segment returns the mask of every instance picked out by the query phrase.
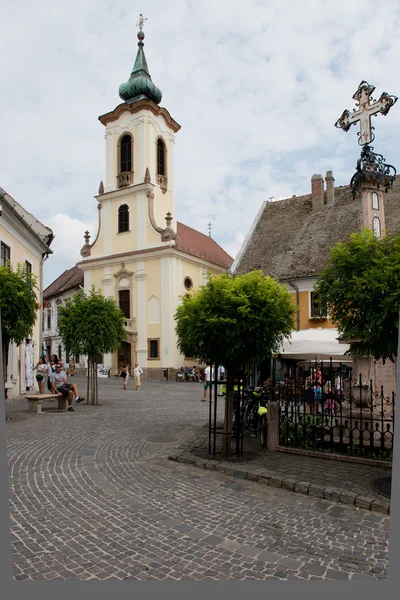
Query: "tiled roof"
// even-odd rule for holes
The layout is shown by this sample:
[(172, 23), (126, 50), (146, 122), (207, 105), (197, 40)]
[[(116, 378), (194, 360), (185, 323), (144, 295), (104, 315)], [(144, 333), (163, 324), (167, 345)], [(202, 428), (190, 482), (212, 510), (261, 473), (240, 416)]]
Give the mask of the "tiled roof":
[(27, 228), (32, 230), (33, 233), (43, 242), (49, 247), (54, 238), (53, 231), (48, 227), (44, 225), (33, 215), (29, 212), (1, 187), (0, 188), (0, 197), (3, 197), (10, 206), (19, 216), (24, 222)]
[(175, 242), (176, 249), (185, 253), (201, 258), (210, 262), (228, 269), (233, 264), (233, 258), (228, 255), (212, 238), (182, 223), (177, 222), (177, 236)]
[[(311, 194), (272, 202), (265, 202), (260, 217), (237, 265), (235, 273), (243, 273), (255, 269), (262, 269), (264, 273), (280, 280), (295, 278), (318, 276), (329, 256), (330, 250), (337, 242), (345, 240), (351, 233), (359, 230), (361, 225), (360, 212), (360, 200), (352, 197), (350, 186), (335, 187), (334, 205), (325, 206), (323, 212), (313, 214)], [(386, 231), (396, 232), (400, 230), (400, 181), (396, 180), (392, 189), (384, 195)]]
[(84, 273), (79, 267), (75, 266), (68, 270), (63, 273), (49, 286), (44, 290), (43, 295), (43, 299), (48, 299), (55, 296), (60, 294), (66, 291), (84, 284)]

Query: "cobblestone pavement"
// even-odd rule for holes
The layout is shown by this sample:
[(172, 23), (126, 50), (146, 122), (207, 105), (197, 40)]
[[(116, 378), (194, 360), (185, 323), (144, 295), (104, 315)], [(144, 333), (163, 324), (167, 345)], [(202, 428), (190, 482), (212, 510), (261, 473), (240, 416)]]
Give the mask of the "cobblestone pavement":
[[(169, 459), (188, 464), (194, 464), (198, 467), (213, 469), (242, 478), (247, 479), (280, 488), (280, 487), (308, 495), (332, 500), (385, 514), (390, 514), (390, 499), (377, 492), (372, 485), (376, 479), (385, 476), (391, 476), (392, 468), (376, 464), (372, 461), (368, 464), (360, 462), (343, 461), (286, 452), (267, 452), (261, 449), (259, 436), (253, 440), (249, 432), (245, 432), (244, 448), (246, 457), (229, 461), (220, 459), (220, 445), (217, 438), (217, 461), (209, 455), (208, 425), (205, 427), (199, 427), (195, 435), (170, 454)], [(247, 460), (250, 455), (253, 460)]]
[[(167, 456), (207, 421), (208, 404), (200, 402), (202, 391), (200, 384), (144, 383), (140, 392), (130, 389), (124, 392), (117, 378), (99, 381), (100, 407), (77, 404), (74, 413), (46, 410), (41, 414), (28, 413), (26, 399), (7, 400), (7, 431), (14, 577), (18, 579), (99, 580), (149, 579), (165, 580), (323, 579), (340, 580), (386, 577), (388, 544), (389, 516), (231, 477), (223, 473), (169, 461)], [(83, 388), (84, 378), (76, 378)]]

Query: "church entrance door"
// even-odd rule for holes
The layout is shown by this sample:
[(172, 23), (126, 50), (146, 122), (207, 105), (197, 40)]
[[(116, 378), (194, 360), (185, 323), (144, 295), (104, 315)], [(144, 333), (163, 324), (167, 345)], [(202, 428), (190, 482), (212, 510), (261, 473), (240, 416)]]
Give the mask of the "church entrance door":
[(127, 342), (122, 342), (122, 344), (118, 352), (118, 372), (120, 372), (125, 364), (129, 364), (130, 370), (130, 372), (132, 372), (131, 363), (131, 344)]

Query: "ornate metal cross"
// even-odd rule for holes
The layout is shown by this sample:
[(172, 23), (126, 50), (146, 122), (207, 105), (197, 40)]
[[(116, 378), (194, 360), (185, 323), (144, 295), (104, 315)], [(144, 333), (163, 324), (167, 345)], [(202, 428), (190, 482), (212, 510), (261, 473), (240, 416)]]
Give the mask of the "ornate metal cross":
[(376, 138), (372, 131), (374, 128), (371, 124), (371, 116), (380, 113), (386, 115), (397, 100), (398, 98), (383, 92), (378, 101), (371, 99), (371, 94), (375, 91), (375, 86), (369, 85), (366, 81), (362, 81), (353, 97), (356, 102), (357, 109), (353, 109), (352, 113), (346, 109), (335, 124), (335, 126), (341, 128), (347, 132), (351, 126), (359, 121), (360, 123), (360, 129), (358, 143), (362, 146), (369, 144)]
[(139, 27), (139, 29), (141, 32), (144, 24), (144, 23), (147, 19), (148, 18), (143, 18), (142, 12), (141, 14), (140, 12), (139, 18), (139, 22), (137, 23), (137, 27)]

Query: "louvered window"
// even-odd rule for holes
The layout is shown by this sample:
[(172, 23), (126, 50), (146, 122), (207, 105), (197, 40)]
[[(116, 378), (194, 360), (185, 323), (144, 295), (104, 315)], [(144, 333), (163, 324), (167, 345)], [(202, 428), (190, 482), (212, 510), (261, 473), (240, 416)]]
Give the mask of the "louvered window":
[(162, 175), (166, 175), (165, 160), (165, 145), (162, 139), (159, 138), (157, 141), (157, 174)]
[(118, 212), (118, 233), (129, 231), (129, 209), (128, 205), (124, 204), (119, 207)]
[(124, 135), (121, 141), (120, 150), (120, 173), (127, 172), (132, 172), (132, 138), (128, 135)]

